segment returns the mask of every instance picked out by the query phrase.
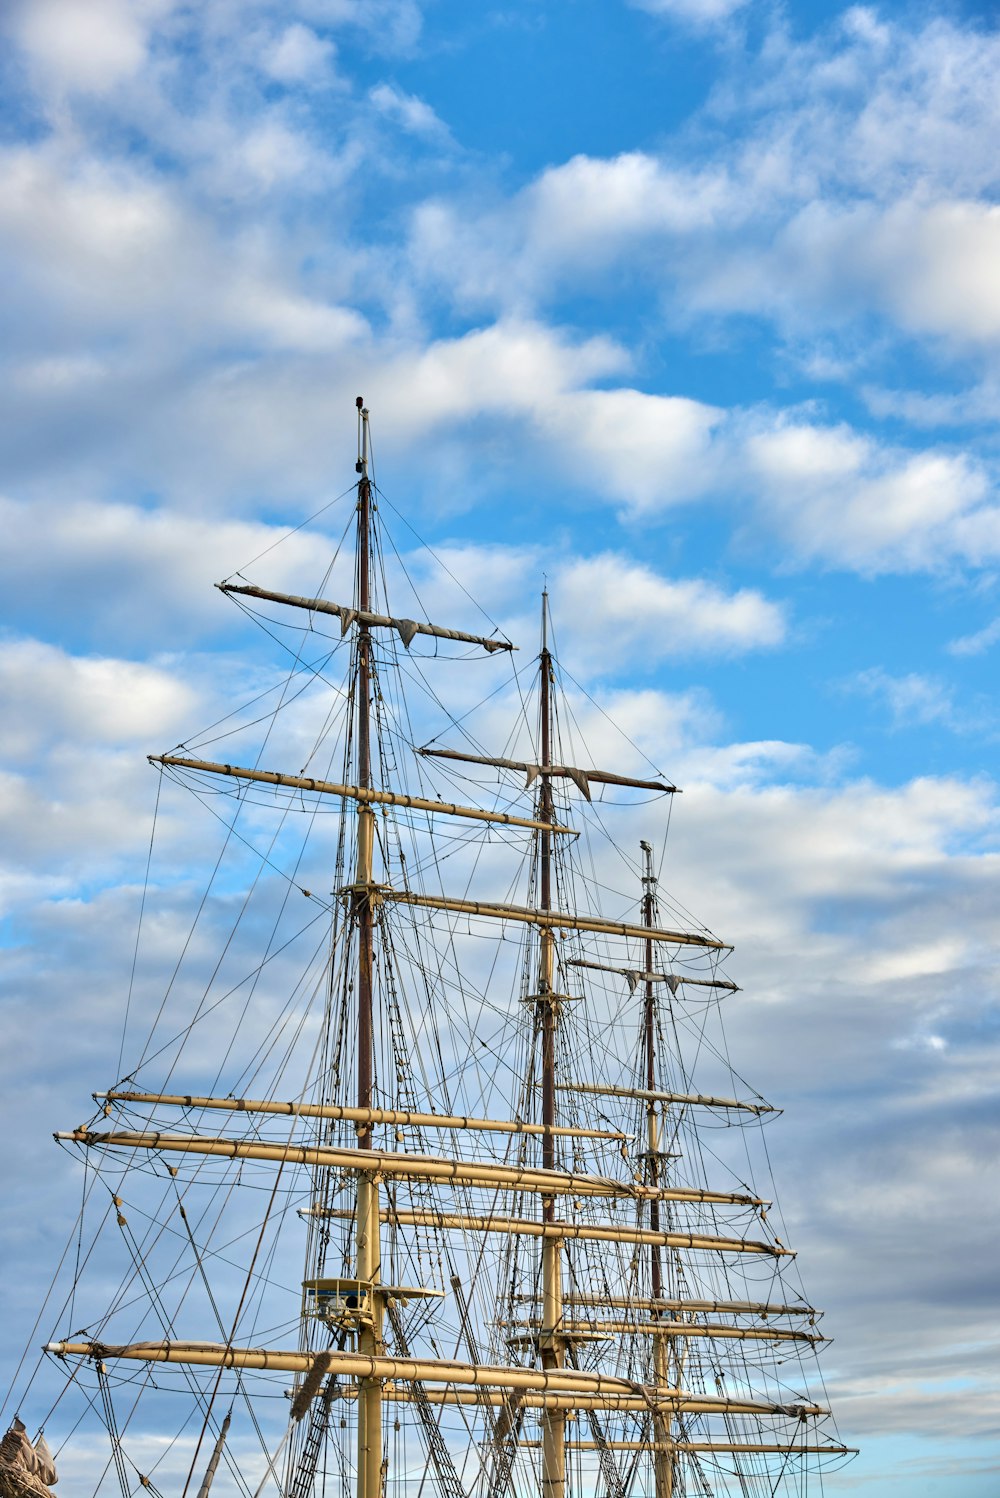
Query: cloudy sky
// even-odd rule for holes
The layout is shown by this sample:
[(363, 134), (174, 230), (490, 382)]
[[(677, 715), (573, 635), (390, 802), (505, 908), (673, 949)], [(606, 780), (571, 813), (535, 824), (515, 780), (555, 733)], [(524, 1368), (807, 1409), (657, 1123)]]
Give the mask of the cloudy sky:
[[(675, 813), (665, 878), (687, 907), (736, 944), (733, 1035), (754, 1084), (788, 1111), (768, 1136), (806, 1282), (836, 1340), (825, 1359), (843, 1437), (865, 1449), (830, 1491), (987, 1498), (1000, 1488), (997, 1319), (998, 837), (1000, 462), (1000, 39), (989, 4), (843, 6), (820, 0), (233, 0), (5, 0), (0, 181), (2, 716), (0, 883), (4, 898), (4, 1117), (24, 1146), (5, 1153), (4, 1322), (28, 1336), (27, 1303), (51, 1270), (79, 1180), (47, 1135), (77, 1122), (114, 1068), (156, 782), (143, 757), (187, 735), (266, 681), (241, 617), (211, 588), (351, 484), (357, 392), (371, 405), (378, 477), (389, 501), (529, 648), (543, 578), (572, 672), (633, 723), (658, 763), (686, 789)], [(274, 584), (314, 586), (338, 534), (334, 522), (319, 540), (302, 531), (275, 556)], [(201, 836), (167, 824), (175, 872)]]

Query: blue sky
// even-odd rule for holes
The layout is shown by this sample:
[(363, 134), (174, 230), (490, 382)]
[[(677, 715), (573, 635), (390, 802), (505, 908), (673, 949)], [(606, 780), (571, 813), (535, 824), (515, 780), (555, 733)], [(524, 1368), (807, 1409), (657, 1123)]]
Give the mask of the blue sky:
[[(0, 175), (3, 592), (0, 691), (6, 727), (1, 836), (9, 1023), (24, 1027), (41, 1001), (62, 1009), (71, 961), (106, 999), (109, 1036), (122, 980), (110, 931), (140, 876), (153, 787), (142, 757), (212, 718), (211, 700), (254, 683), (253, 641), (210, 587), (352, 480), (355, 393), (369, 399), (380, 485), (426, 541), (455, 558), (492, 614), (529, 636), (543, 576), (575, 675), (647, 718), (645, 745), (686, 790), (676, 825), (676, 882), (684, 902), (737, 943), (749, 1046), (763, 1020), (791, 1038), (762, 1084), (802, 1120), (778, 1148), (804, 1249), (838, 1325), (832, 1384), (844, 1432), (866, 1451), (831, 1491), (980, 1498), (997, 1488), (995, 1201), (997, 1033), (997, 672), (1000, 620), (997, 417), (1000, 400), (1000, 40), (991, 6), (762, 4), (755, 0), (367, 0), (12, 0), (5, 6)], [(96, 1086), (65, 1028), (52, 1056), (34, 1041), (3, 1066), (31, 1072), (32, 1146), (12, 1170), (12, 1199), (27, 1203), (46, 1161), (56, 1074)], [(283, 551), (278, 585), (320, 577), (316, 548), (300, 538)], [(15, 1234), (10, 1254), (38, 1254)]]

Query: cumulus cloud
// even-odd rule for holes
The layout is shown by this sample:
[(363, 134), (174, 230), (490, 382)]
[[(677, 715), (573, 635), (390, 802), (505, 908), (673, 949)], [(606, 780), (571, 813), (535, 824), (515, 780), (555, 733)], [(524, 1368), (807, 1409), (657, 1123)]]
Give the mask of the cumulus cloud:
[(147, 61), (151, 35), (156, 25), (164, 21), (176, 5), (176, 0), (89, 0), (85, 8), (69, 0), (22, 0), (11, 7), (7, 23), (37, 74), (54, 90), (99, 95), (136, 76)]
[(783, 610), (754, 588), (730, 593), (703, 579), (668, 580), (622, 556), (606, 555), (569, 561), (553, 569), (560, 616), (565, 616), (567, 638), (573, 657), (587, 662), (591, 671), (622, 665), (638, 655), (651, 663), (674, 657), (707, 654), (740, 654), (747, 650), (773, 647), (783, 642), (787, 628)]
[(5, 738), (5, 750), (16, 760), (29, 760), (37, 755), (43, 743), (58, 738), (70, 743), (83, 739), (116, 744), (144, 741), (152, 733), (154, 741), (177, 727), (194, 708), (194, 695), (188, 686), (163, 668), (105, 657), (76, 657), (38, 640), (12, 640), (0, 644), (0, 702), (11, 731)]
[(912, 453), (880, 443), (845, 426), (829, 427), (779, 420), (747, 435), (744, 454), (765, 511), (804, 557), (823, 559), (863, 571), (908, 570), (934, 567), (951, 556), (978, 564), (990, 556), (991, 490), (987, 471), (961, 454), (930, 451)]
[(334, 43), (300, 22), (295, 22), (270, 39), (262, 49), (261, 59), (263, 68), (270, 76), (287, 85), (304, 83), (310, 85), (328, 81), (335, 52)]
[[(663, 314), (676, 326), (699, 316), (769, 315), (790, 338), (822, 333), (837, 340), (857, 321), (876, 314), (889, 338), (928, 340), (995, 354), (998, 341), (995, 284), (995, 162), (984, 144), (996, 134), (1000, 49), (995, 34), (935, 18), (917, 27), (882, 20), (870, 9), (854, 6), (825, 31), (801, 42), (773, 28), (761, 51), (715, 91), (697, 126), (658, 151), (636, 149), (605, 158), (581, 155), (551, 167), (503, 203), (429, 201), (414, 214), (412, 255), (417, 269), (434, 281), (447, 265), (450, 293), (466, 305), (535, 310), (564, 293), (567, 280), (616, 295), (619, 282), (609, 271), (622, 266), (663, 298)], [(719, 15), (733, 7), (691, 4), (690, 14)], [(665, 14), (685, 7), (663, 4)]]
[[(496, 615), (506, 635), (524, 648), (538, 635), (539, 599), (543, 585), (549, 589), (554, 627), (565, 644), (567, 664), (585, 677), (630, 665), (644, 674), (664, 660), (739, 655), (749, 651), (775, 648), (785, 641), (789, 627), (784, 606), (752, 588), (730, 589), (704, 578), (670, 578), (625, 553), (568, 554), (563, 544), (514, 547), (451, 544), (438, 549), (433, 557), (416, 552), (407, 558), (407, 571), (420, 577), (420, 593), (431, 587), (448, 613), (468, 611), (467, 587), (489, 615)], [(462, 587), (449, 586), (449, 579), (461, 578)]]

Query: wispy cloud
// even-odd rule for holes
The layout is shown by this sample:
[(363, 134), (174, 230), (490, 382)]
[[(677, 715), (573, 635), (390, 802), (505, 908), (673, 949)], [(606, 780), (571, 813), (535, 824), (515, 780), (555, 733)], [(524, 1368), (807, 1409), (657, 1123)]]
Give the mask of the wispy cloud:
[(727, 20), (750, 0), (628, 0), (629, 4), (654, 16), (698, 27), (711, 27)]
[(379, 112), (397, 123), (406, 131), (440, 145), (453, 143), (449, 130), (430, 105), (415, 95), (406, 93), (390, 83), (382, 82), (369, 90), (369, 98)]
[(950, 653), (957, 656), (976, 656), (984, 653), (1000, 640), (1000, 616), (981, 629), (969, 635), (958, 638), (950, 642), (947, 647)]
[(898, 731), (914, 727), (939, 725), (956, 734), (976, 734), (994, 737), (997, 726), (997, 715), (982, 700), (970, 705), (961, 703), (953, 686), (935, 677), (916, 672), (894, 675), (877, 666), (858, 673), (844, 688), (868, 697), (884, 706), (889, 712), (891, 729)]

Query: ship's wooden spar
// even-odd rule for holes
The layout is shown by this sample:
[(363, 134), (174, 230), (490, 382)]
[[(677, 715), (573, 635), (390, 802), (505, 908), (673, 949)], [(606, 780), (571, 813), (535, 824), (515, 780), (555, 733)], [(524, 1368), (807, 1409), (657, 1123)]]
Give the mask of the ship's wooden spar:
[(528, 787), (539, 777), (551, 777), (568, 778), (575, 784), (589, 802), (590, 798), (589, 782), (656, 791), (664, 793), (680, 793), (678, 787), (660, 780), (638, 779), (600, 770), (557, 765), (542, 765), (496, 757), (480, 756), (450, 749), (423, 747), (417, 751), (420, 755), (513, 770), (527, 774)]
[[(599, 1442), (575, 1441), (568, 1443), (568, 1449), (576, 1451), (593, 1451), (608, 1450), (645, 1452), (652, 1451), (714, 1453), (768, 1453), (772, 1454), (793, 1453), (823, 1454), (837, 1457), (857, 1453), (857, 1449), (829, 1443), (803, 1444), (797, 1441), (788, 1443), (712, 1442), (669, 1441), (660, 1442), (603, 1440)], [(541, 1442), (523, 1439), (519, 1444), (523, 1448), (538, 1448)]]
[[(660, 1336), (673, 1338), (700, 1337), (739, 1340), (794, 1341), (818, 1344), (829, 1340), (820, 1334), (785, 1328), (753, 1327), (685, 1321), (654, 1320), (650, 1321), (610, 1320), (578, 1321), (566, 1319), (559, 1328), (570, 1336), (577, 1332), (595, 1333), (609, 1337), (624, 1333)], [(537, 1331), (542, 1326), (539, 1321), (524, 1320), (500, 1324), (516, 1328), (524, 1328)]]
[(404, 1358), (328, 1350), (320, 1354), (298, 1351), (235, 1347), (220, 1343), (168, 1341), (115, 1345), (94, 1342), (49, 1342), (45, 1350), (59, 1357), (76, 1356), (280, 1372), (309, 1373), (319, 1358), (330, 1376), (355, 1379), (404, 1380), (496, 1390), (523, 1390), (528, 1394), (603, 1397), (624, 1403), (618, 1407), (649, 1408), (652, 1403), (681, 1412), (803, 1417), (824, 1415), (829, 1412), (815, 1405), (774, 1403), (755, 1399), (695, 1394), (669, 1387), (642, 1384), (609, 1374), (572, 1369), (533, 1370), (521, 1367), (478, 1365), (443, 1359)]
[(778, 1113), (782, 1111), (771, 1105), (752, 1103), (735, 1099), (721, 1098), (708, 1095), (661, 1092), (649, 1089), (629, 1088), (575, 1082), (556, 1084), (557, 1090), (596, 1095), (622, 1097), (654, 1103), (708, 1106), (750, 1111), (755, 1114)]
[(721, 941), (703, 934), (645, 927), (637, 924), (547, 910), (418, 894), (414, 892), (382, 889), (377, 897), (388, 902), (473, 916), (479, 916), (537, 926), (549, 930), (571, 930), (645, 939), (677, 945), (688, 945), (725, 951), (733, 950)]
[(683, 974), (665, 974), (613, 966), (590, 960), (572, 958), (566, 960), (565, 967), (582, 968), (606, 972), (625, 977), (632, 989), (640, 982), (668, 984), (674, 992), (678, 986), (696, 986), (735, 992), (740, 992), (739, 985), (729, 980), (700, 978)]
[(613, 1178), (483, 1162), (475, 1162), (370, 1149), (358, 1150), (334, 1146), (309, 1146), (249, 1140), (152, 1132), (97, 1132), (81, 1129), (55, 1133), (56, 1140), (80, 1143), (89, 1147), (139, 1149), (222, 1156), (226, 1158), (272, 1160), (382, 1176), (450, 1181), (457, 1184), (521, 1190), (546, 1196), (565, 1195), (645, 1199), (651, 1196), (681, 1202), (739, 1205), (754, 1208), (767, 1207), (770, 1203), (750, 1195), (681, 1187), (651, 1188), (635, 1182), (622, 1182)]
[[(501, 1217), (452, 1214), (426, 1210), (395, 1209), (381, 1213), (381, 1220), (400, 1226), (422, 1226), (440, 1230), (457, 1229), (464, 1231), (531, 1237), (554, 1241), (579, 1240), (623, 1243), (704, 1251), (762, 1253), (777, 1257), (793, 1257), (794, 1253), (780, 1245), (747, 1239), (733, 1239), (699, 1233), (645, 1229), (612, 1223), (588, 1224)], [(349, 1219), (354, 1215), (338, 1209), (305, 1209), (303, 1214)]]
[(281, 786), (353, 800), (365, 805), (394, 805), (410, 809), (521, 828), (578, 836), (573, 829), (508, 814), (376, 789), (324, 781), (311, 777), (290, 775), (282, 772), (264, 771), (175, 755), (148, 755), (150, 763), (231, 777), (249, 782)]
[[(645, 1398), (629, 1400), (611, 1395), (517, 1393), (515, 1397), (519, 1407), (535, 1409), (591, 1410), (624, 1413), (650, 1413), (650, 1404)], [(430, 1404), (489, 1406), (509, 1410), (512, 1394), (480, 1389), (475, 1391), (461, 1388), (427, 1389), (419, 1395), (401, 1385), (388, 1383), (381, 1386), (383, 1399), (389, 1402), (410, 1403), (425, 1397)], [(814, 1406), (780, 1407), (780, 1414), (787, 1414), (789, 1410), (804, 1411), (804, 1415), (793, 1416), (798, 1419), (829, 1413)], [(689, 1407), (683, 1412), (708, 1414), (751, 1413), (745, 1410), (726, 1411), (714, 1406), (693, 1410)], [(340, 1399), (355, 1399), (355, 1390), (346, 1384), (339, 1392)], [(664, 1403), (654, 1407), (668, 1410), (668, 1406)], [(768, 1412), (758, 1409), (754, 1414), (760, 1416)], [(796, 1441), (793, 1450), (802, 1449)]]
[(490, 653), (518, 649), (510, 641), (479, 636), (423, 622), (386, 616), (320, 599), (287, 594), (250, 585), (237, 585), (224, 582), (216, 585), (219, 590), (228, 595), (241, 595), (278, 603), (316, 613), (323, 613), (341, 618), (342, 635), (355, 622), (365, 628), (388, 628), (397, 631), (407, 650), (417, 634), (478, 645)]
[(550, 1133), (560, 1137), (574, 1137), (626, 1142), (630, 1136), (617, 1131), (584, 1129), (567, 1126), (548, 1126), (513, 1120), (498, 1120), (395, 1109), (364, 1108), (285, 1101), (117, 1091), (93, 1094), (95, 1101), (121, 1102), (240, 1112), (335, 1119), (367, 1125), (389, 1125), (523, 1134), (535, 1136)]
[[(652, 1312), (667, 1310), (673, 1312), (697, 1312), (742, 1314), (804, 1316), (812, 1320), (820, 1318), (824, 1313), (809, 1306), (759, 1302), (668, 1298), (648, 1299), (607, 1296), (602, 1297), (575, 1294), (566, 1297), (564, 1305), (571, 1309), (586, 1307), (638, 1310)], [(527, 1294), (519, 1299), (533, 1301), (538, 1297)]]

